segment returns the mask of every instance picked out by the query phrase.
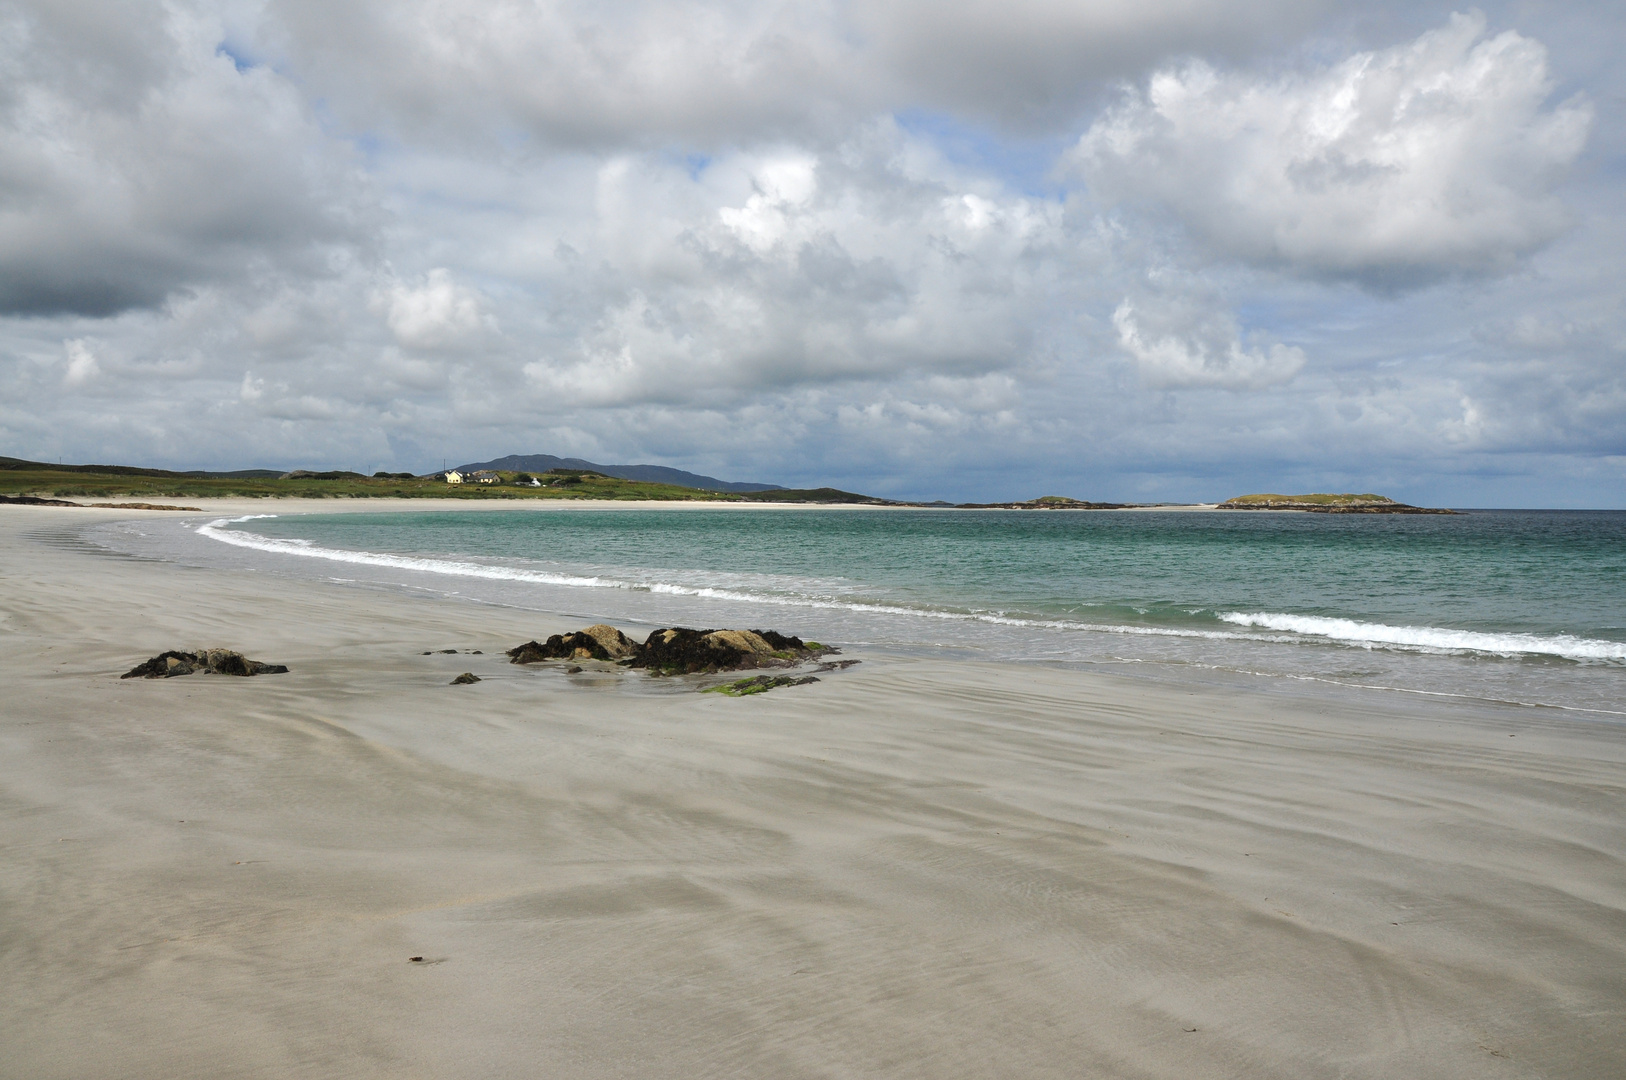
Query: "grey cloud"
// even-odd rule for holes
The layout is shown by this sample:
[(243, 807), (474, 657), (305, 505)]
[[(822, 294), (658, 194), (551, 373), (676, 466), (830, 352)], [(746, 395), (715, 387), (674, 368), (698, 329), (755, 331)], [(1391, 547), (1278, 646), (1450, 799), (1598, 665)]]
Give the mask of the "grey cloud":
[(1113, 79), (1133, 76), (1147, 63), (1179, 54), (1248, 55), (1309, 25), (1329, 5), (1319, 0), (1019, 0), (996, 6), (969, 0), (879, 0), (854, 6), (833, 0), (792, 0), (784, 3), (503, 0), (474, 7), (423, 0), (273, 0), (267, 37), (359, 127), (467, 141), (471, 135), (502, 139), (518, 128), (551, 146), (665, 145), (673, 140), (712, 148), (762, 139), (831, 135), (873, 113), (924, 107), (1031, 129), (1072, 123), (1083, 103)]
[(324, 89), (353, 124), (410, 136), (432, 134), (456, 140), (526, 130), (552, 144), (602, 146), (672, 139), (730, 141), (746, 131), (760, 136), (805, 127), (807, 120), (849, 98), (851, 46), (839, 33), (834, 7), (826, 4), (668, 3), (497, 0), (474, 8), (422, 0), (358, 0), (344, 5), (307, 0), (274, 0), (268, 36), (303, 74)]
[(1050, 130), (1074, 120), (1082, 102), (1090, 100), (1110, 81), (1137, 76), (1147, 65), (1181, 55), (1249, 56), (1271, 43), (1282, 44), (1313, 24), (1331, 5), (1320, 0), (1248, 0), (1011, 0), (998, 4), (928, 0), (889, 0), (857, 6), (853, 17), (873, 43), (874, 62), (886, 72), (897, 98), (1029, 130)]
[(286, 265), (304, 273), (321, 273), (331, 247), (361, 240), (367, 209), (363, 185), (338, 146), (323, 138), (293, 87), (268, 69), (238, 71), (232, 60), (215, 52), (219, 21), (184, 10), (150, 5), (115, 5), (104, 26), (75, 5), (11, 6), (6, 26), (7, 63), (0, 117), (0, 312), (23, 315), (78, 314), (105, 316), (133, 307), (155, 306), (173, 291)]
[(1162, 299), (1149, 314), (1144, 303), (1125, 298), (1114, 311), (1112, 321), (1122, 348), (1135, 359), (1146, 382), (1154, 388), (1217, 387), (1232, 390), (1258, 390), (1288, 382), (1303, 368), (1306, 358), (1303, 349), (1274, 342), (1243, 342), (1232, 319), (1219, 312), (1190, 310), (1191, 306)]

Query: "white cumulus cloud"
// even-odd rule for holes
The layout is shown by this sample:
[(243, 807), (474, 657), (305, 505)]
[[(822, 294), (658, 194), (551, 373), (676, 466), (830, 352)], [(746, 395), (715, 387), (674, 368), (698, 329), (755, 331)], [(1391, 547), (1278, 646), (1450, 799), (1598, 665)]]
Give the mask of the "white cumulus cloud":
[(1303, 349), (1276, 343), (1246, 347), (1227, 318), (1212, 316), (1178, 328), (1165, 324), (1149, 330), (1132, 302), (1126, 298), (1115, 310), (1112, 319), (1121, 347), (1135, 359), (1147, 384), (1158, 388), (1211, 387), (1235, 390), (1263, 388), (1288, 382), (1303, 368), (1306, 358)]
[(64, 342), (64, 350), (68, 362), (64, 380), (67, 385), (74, 387), (82, 386), (93, 380), (100, 372), (98, 360), (89, 343), (83, 339), (72, 339)]
[(1156, 201), (1172, 209), (1199, 238), (1223, 255), (1382, 284), (1404, 284), (1449, 273), (1501, 270), (1562, 232), (1568, 218), (1553, 189), (1584, 146), (1593, 114), (1587, 101), (1575, 98), (1545, 108), (1553, 87), (1544, 46), (1513, 31), (1486, 38), (1483, 14), (1453, 15), (1448, 24), (1392, 49), (1357, 54), (1336, 65), (1311, 73), (1265, 78), (1219, 71), (1199, 61), (1157, 73), (1094, 123), (1073, 152), (1097, 192), (1112, 198)]
[(496, 329), (495, 321), (483, 311), (480, 297), (472, 288), (456, 283), (448, 269), (436, 268), (429, 271), (417, 286), (397, 282), (375, 301), (384, 309), (387, 322), (397, 341), (408, 348), (431, 349), (466, 343)]

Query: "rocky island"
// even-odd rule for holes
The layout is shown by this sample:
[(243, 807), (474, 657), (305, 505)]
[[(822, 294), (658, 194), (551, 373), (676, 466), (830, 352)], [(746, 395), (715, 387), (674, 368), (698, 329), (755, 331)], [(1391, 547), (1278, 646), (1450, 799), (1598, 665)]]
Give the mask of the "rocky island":
[(1284, 510), (1336, 514), (1417, 514), (1450, 515), (1458, 512), (1449, 509), (1419, 507), (1398, 502), (1384, 496), (1373, 494), (1337, 494), (1316, 493), (1303, 495), (1256, 494), (1236, 497), (1217, 504), (1219, 510)]

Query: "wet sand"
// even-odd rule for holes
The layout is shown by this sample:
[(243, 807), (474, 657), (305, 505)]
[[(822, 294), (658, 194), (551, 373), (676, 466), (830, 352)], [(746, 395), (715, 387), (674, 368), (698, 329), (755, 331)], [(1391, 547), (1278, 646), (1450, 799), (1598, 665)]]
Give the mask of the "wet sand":
[[(1436, 703), (1390, 694), (1316, 696), (1188, 687), (1084, 672), (872, 657), (817, 684), (734, 700), (633, 673), (508, 665), (500, 650), (570, 625), (519, 611), (98, 555), (64, 539), (63, 525), (117, 512), (0, 506), (0, 1057), (0, 1077), (1281, 1077), (1618, 1077), (1626, 1055), (1626, 728), (1542, 710)], [(288, 675), (119, 681), (118, 674), (161, 650), (222, 644), (292, 668)], [(466, 669), (485, 681), (448, 687)]]

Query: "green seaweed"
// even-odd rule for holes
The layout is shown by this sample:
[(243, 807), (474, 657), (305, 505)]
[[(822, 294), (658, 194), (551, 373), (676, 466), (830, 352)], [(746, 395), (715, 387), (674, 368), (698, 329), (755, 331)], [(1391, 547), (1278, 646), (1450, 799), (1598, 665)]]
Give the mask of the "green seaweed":
[(714, 692), (736, 697), (758, 694), (783, 686), (803, 685), (819, 681), (816, 677), (780, 675), (774, 676), (762, 675), (712, 687), (702, 690), (705, 694)]

